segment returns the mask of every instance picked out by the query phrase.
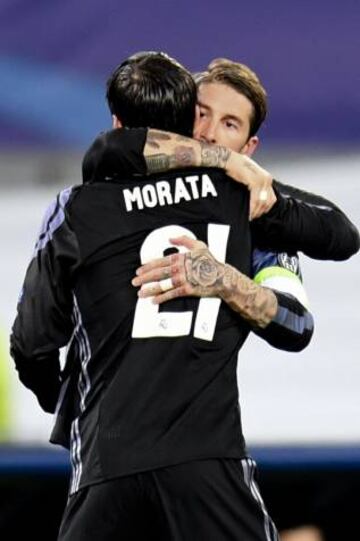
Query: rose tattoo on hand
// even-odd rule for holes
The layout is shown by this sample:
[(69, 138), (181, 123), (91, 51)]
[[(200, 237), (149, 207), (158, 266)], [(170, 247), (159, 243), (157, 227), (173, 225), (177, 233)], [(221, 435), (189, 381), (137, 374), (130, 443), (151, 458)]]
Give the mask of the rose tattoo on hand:
[(219, 284), (218, 283), (219, 279), (223, 276), (223, 265), (218, 262), (212, 255), (207, 248), (203, 248), (186, 253), (185, 258), (185, 272), (187, 281), (196, 289), (200, 288), (201, 295), (214, 296), (217, 292)]

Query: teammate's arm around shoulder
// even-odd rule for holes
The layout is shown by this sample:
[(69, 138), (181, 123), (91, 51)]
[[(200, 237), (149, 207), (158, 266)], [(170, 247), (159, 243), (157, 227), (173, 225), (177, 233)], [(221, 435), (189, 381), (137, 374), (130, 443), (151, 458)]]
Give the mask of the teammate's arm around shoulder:
[(270, 173), (263, 168), (252, 159), (247, 156), (233, 151), (223, 146), (207, 143), (172, 133), (149, 129), (143, 151), (148, 174), (163, 172), (172, 169), (191, 167), (213, 167), (222, 169), (226, 174), (237, 182), (246, 186), (250, 194), (249, 220), (257, 218), (268, 212), (276, 202), (276, 196), (272, 186), (273, 179)]
[(93, 182), (128, 179), (133, 175), (147, 175), (166, 172), (175, 169), (199, 167), (212, 167), (222, 169), (226, 174), (237, 182), (247, 187), (250, 197), (249, 218), (253, 219), (261, 216), (272, 208), (276, 201), (276, 196), (272, 186), (273, 180), (271, 174), (247, 156), (234, 152), (223, 146), (209, 144), (187, 137), (172, 133), (154, 129), (134, 128), (129, 129), (119, 128), (100, 135), (93, 143), (85, 154), (82, 167), (84, 182)]
[(201, 166), (222, 168), (229, 176), (247, 187), (250, 193), (250, 219), (252, 219), (252, 234), (258, 246), (278, 251), (301, 251), (314, 259), (346, 260), (360, 249), (360, 238), (358, 230), (341, 210), (331, 202), (324, 198), (274, 181), (271, 174), (250, 158), (216, 145), (208, 145), (190, 138), (153, 129), (139, 128), (126, 129), (121, 128), (104, 133), (97, 138), (86, 153), (83, 162), (83, 181), (87, 182), (128, 179), (135, 175), (142, 175), (165, 172), (172, 169)]

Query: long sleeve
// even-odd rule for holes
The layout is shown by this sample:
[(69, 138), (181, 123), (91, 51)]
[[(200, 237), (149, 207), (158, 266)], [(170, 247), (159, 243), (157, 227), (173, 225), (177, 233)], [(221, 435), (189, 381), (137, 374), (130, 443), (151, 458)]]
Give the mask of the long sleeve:
[(13, 327), (10, 341), (11, 351), (19, 377), (23, 384), (34, 392), (44, 411), (54, 412), (61, 383), (60, 376), (59, 349), (68, 343), (73, 331), (72, 311), (73, 305), (71, 290), (72, 275), (79, 261), (78, 245), (66, 215), (66, 205), (71, 195), (72, 189), (62, 191), (46, 212), (32, 259), (27, 270), (23, 287), (17, 307), (17, 314)]
[(119, 128), (99, 135), (89, 148), (83, 158), (82, 167), (83, 183), (98, 182), (109, 180), (119, 180), (128, 178), (135, 175), (145, 176), (147, 171), (143, 152), (146, 140), (147, 132), (147, 128), (131, 128), (133, 129)]
[(253, 249), (253, 269), (254, 281), (260, 286), (270, 288), (277, 297), (278, 305), (277, 313), (271, 322), (264, 329), (252, 328), (253, 332), (277, 349), (295, 352), (303, 350), (310, 342), (314, 328), (313, 318), (308, 308), (307, 296), (303, 286), (298, 256), (284, 253), (277, 253)]
[(274, 181), (274, 188), (278, 197), (278, 201), (270, 211), (260, 218), (252, 222), (251, 228), (254, 241), (258, 247), (287, 252), (301, 251), (308, 256), (315, 259), (330, 260), (346, 260), (358, 251), (360, 247), (360, 239), (358, 230), (341, 210), (331, 202), (324, 198)]
[[(360, 239), (358, 230), (341, 210), (330, 201), (320, 196), (274, 181), (273, 185), (277, 196), (277, 201), (271, 211), (251, 223), (251, 228), (254, 241), (258, 247), (281, 252), (302, 252), (313, 259), (332, 260), (346, 260), (360, 249)], [(93, 143), (85, 155), (83, 162), (83, 181), (87, 182), (128, 179), (138, 175), (146, 175), (147, 170), (144, 154), (147, 132), (147, 128), (121, 128), (101, 134)], [(161, 141), (158, 151), (161, 152)]]

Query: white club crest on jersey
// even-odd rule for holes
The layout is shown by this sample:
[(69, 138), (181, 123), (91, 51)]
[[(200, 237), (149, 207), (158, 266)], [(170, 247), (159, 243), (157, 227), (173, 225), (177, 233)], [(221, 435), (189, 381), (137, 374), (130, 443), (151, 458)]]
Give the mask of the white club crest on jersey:
[(299, 274), (299, 260), (297, 256), (296, 255), (290, 256), (289, 254), (285, 253), (279, 253), (278, 256), (278, 260), (279, 266), (284, 268), (297, 275)]

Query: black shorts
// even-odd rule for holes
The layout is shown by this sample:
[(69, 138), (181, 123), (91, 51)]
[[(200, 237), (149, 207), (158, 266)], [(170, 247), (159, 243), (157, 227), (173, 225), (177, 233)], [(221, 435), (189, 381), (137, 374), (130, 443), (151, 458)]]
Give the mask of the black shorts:
[(256, 465), (253, 459), (212, 459), (200, 460), (167, 467), (115, 479), (82, 489), (70, 497), (64, 513), (58, 541), (236, 541), (278, 541), (278, 535), (264, 505), (255, 479)]

